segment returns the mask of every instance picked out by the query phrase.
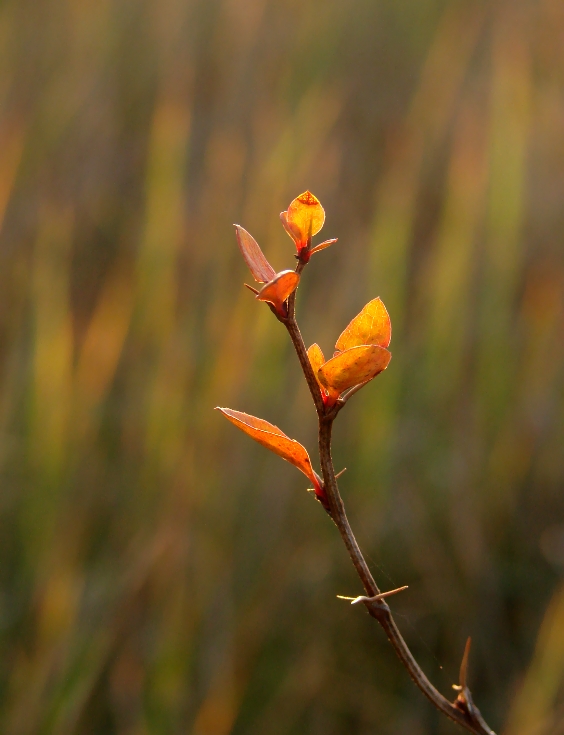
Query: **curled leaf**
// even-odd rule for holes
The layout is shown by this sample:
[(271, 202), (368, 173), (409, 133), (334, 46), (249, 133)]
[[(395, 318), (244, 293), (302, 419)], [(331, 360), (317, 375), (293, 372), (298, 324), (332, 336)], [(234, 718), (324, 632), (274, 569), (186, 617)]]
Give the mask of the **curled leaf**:
[(227, 408), (217, 407), (220, 412), (232, 423), (259, 443), (295, 466), (309, 478), (314, 485), (316, 494), (325, 497), (317, 477), (312, 467), (310, 459), (306, 449), (298, 442), (289, 438), (276, 426), (259, 418)]
[(369, 302), (362, 310), (349, 324), (339, 337), (335, 346), (338, 351), (343, 351), (359, 345), (378, 345), (382, 347), (388, 347), (391, 339), (391, 322), (387, 310), (379, 297)]
[(325, 221), (325, 212), (318, 199), (311, 192), (307, 191), (294, 199), (289, 206), (286, 215), (286, 224), (289, 229), (289, 233), (296, 241), (299, 247), (304, 245), (309, 239), (320, 231)]
[(300, 234), (298, 230), (294, 230), (288, 221), (287, 217), (288, 211), (284, 211), (280, 213), (280, 218), (284, 228), (288, 235), (296, 242), (300, 240)]
[(242, 254), (252, 274), (256, 281), (266, 283), (272, 280), (276, 276), (276, 272), (267, 260), (255, 239), (241, 226), (234, 224), (238, 244)]
[(317, 372), (321, 366), (325, 363), (325, 358), (321, 349), (317, 343), (315, 343), (309, 347), (307, 351), (307, 354), (314, 373), (317, 378)]
[(299, 274), (291, 270), (284, 270), (274, 276), (274, 278), (261, 289), (256, 297), (258, 300), (265, 301), (272, 303), (278, 313), (283, 313), (283, 304), (292, 292), (296, 289), (300, 279)]
[(319, 370), (325, 363), (325, 358), (321, 349), (316, 342), (307, 349), (307, 354), (315, 376), (318, 383), (322, 391), (323, 396), (328, 393), (331, 397), (332, 403), (340, 395), (331, 389), (329, 389), (320, 382), (318, 374)]
[(388, 365), (392, 354), (384, 348), (377, 345), (359, 345), (339, 353), (321, 366), (317, 373), (319, 381), (326, 389), (334, 392), (339, 395), (347, 389), (368, 381), (384, 370)]

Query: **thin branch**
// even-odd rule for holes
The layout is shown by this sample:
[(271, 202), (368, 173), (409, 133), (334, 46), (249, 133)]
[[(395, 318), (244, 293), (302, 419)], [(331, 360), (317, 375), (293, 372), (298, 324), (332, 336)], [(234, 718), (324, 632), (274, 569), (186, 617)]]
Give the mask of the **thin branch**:
[[(316, 379), (310, 362), (307, 353), (304, 342), (295, 317), (295, 308), (296, 290), (288, 297), (288, 317), (283, 322), (287, 329), (293, 344), (312, 397), (319, 418), (325, 414), (325, 408), (318, 383)], [(299, 275), (304, 270), (305, 264), (299, 260), (295, 270)]]
[[(349, 523), (339, 491), (331, 455), (331, 440), (333, 420), (347, 401), (361, 386), (354, 387), (332, 407), (328, 408), (324, 405), (319, 387), (308, 358), (304, 342), (295, 318), (295, 292), (288, 298), (288, 317), (283, 320), (294, 346), (315, 405), (319, 420), (319, 453), (324, 487), (328, 502), (328, 511), (338, 529), (366, 592), (362, 599), (370, 615), (375, 618), (384, 630), (398, 657), (417, 686), (438, 710), (475, 735), (496, 735), (483, 719), (478, 709), (473, 703), (470, 691), (466, 685), (467, 649), (461, 669), (461, 683), (458, 696), (452, 704), (430, 682), (412, 655), (395, 622), (389, 607), (383, 598), (387, 593), (381, 593), (362, 554)], [(300, 274), (305, 265), (299, 260), (296, 270)]]
[(331, 457), (331, 436), (332, 420), (321, 419), (319, 429), (319, 446), (325, 491), (328, 498), (331, 515), (340, 532), (350, 556), (369, 598), (376, 598), (374, 602), (364, 601), (369, 613), (380, 623), (395, 651), (414, 682), (435, 707), (459, 724), (476, 735), (494, 735), (492, 730), (486, 725), (477, 709), (473, 704), (467, 688), (463, 702), (459, 694), (455, 703), (449, 702), (430, 682), (416, 661), (398, 629), (388, 605), (381, 597), (380, 591), (372, 576), (355, 538), (347, 518), (334, 473)]
[[(348, 521), (342, 499), (339, 492), (331, 455), (331, 439), (333, 419), (324, 416), (319, 419), (319, 448), (320, 460), (325, 492), (327, 496), (330, 514), (340, 533), (368, 597), (373, 597), (380, 594), (380, 590), (377, 585), (363, 556)], [(380, 604), (385, 605), (382, 601)]]

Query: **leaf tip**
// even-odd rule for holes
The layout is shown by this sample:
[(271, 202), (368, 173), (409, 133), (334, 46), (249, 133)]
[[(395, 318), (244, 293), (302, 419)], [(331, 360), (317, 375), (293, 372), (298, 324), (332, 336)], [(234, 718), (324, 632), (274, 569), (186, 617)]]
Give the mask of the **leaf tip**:
[(308, 189), (300, 195), (295, 198), (301, 203), (305, 205), (310, 206), (319, 205), (320, 203), (316, 196), (312, 194)]

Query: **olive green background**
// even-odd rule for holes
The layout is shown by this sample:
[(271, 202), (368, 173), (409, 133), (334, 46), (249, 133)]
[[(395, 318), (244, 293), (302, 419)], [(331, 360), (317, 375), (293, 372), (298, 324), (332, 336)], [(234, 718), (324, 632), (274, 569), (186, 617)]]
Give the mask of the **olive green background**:
[(337, 421), (334, 456), (351, 522), (381, 588), (410, 585), (392, 604), (402, 631), (431, 679), (450, 697), (467, 635), (473, 638), (469, 680), (479, 707), (496, 732), (511, 735), (564, 734), (564, 4), (559, 0), (3, 0), (0, 10), (0, 729), (5, 735), (447, 735), (460, 731), (437, 714), (411, 683), (374, 620), (335, 596), (361, 594), (360, 586), (334, 528), (296, 470), (239, 433), (212, 408), (221, 404), (266, 418), (306, 445), (315, 463), (315, 414), (284, 328), (242, 286), (251, 279), (235, 244), (233, 221), (252, 231), (276, 269), (294, 267), (293, 246), (277, 218), (293, 197), (309, 187), (324, 204), (328, 218), (319, 239), (338, 237), (340, 242), (312, 258), (298, 291), (298, 316), (307, 344), (318, 341), (327, 355), (344, 327), (368, 300), (380, 295), (392, 316), (391, 367), (351, 400)]

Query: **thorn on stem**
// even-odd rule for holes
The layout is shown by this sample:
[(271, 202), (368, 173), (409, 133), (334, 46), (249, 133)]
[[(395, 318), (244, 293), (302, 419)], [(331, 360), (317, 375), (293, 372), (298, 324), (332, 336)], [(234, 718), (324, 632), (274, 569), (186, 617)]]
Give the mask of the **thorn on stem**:
[(258, 295), (259, 291), (253, 287), (248, 284), (244, 283), (244, 286), (256, 295)]
[(394, 595), (409, 588), (407, 585), (388, 591), (380, 593), (372, 597), (363, 596), (359, 596), (355, 598), (345, 596), (337, 595), (337, 598), (351, 601), (351, 605), (358, 604), (359, 602), (370, 603), (378, 601)]
[(467, 684), (467, 671), (469, 656), (471, 645), (471, 637), (468, 637), (466, 643), (464, 652), (460, 668), (459, 679), (459, 684), (462, 690), (466, 688)]
[(340, 472), (335, 475), (335, 479), (337, 479), (341, 476), (343, 475), (343, 474), (347, 469), (345, 466)]

